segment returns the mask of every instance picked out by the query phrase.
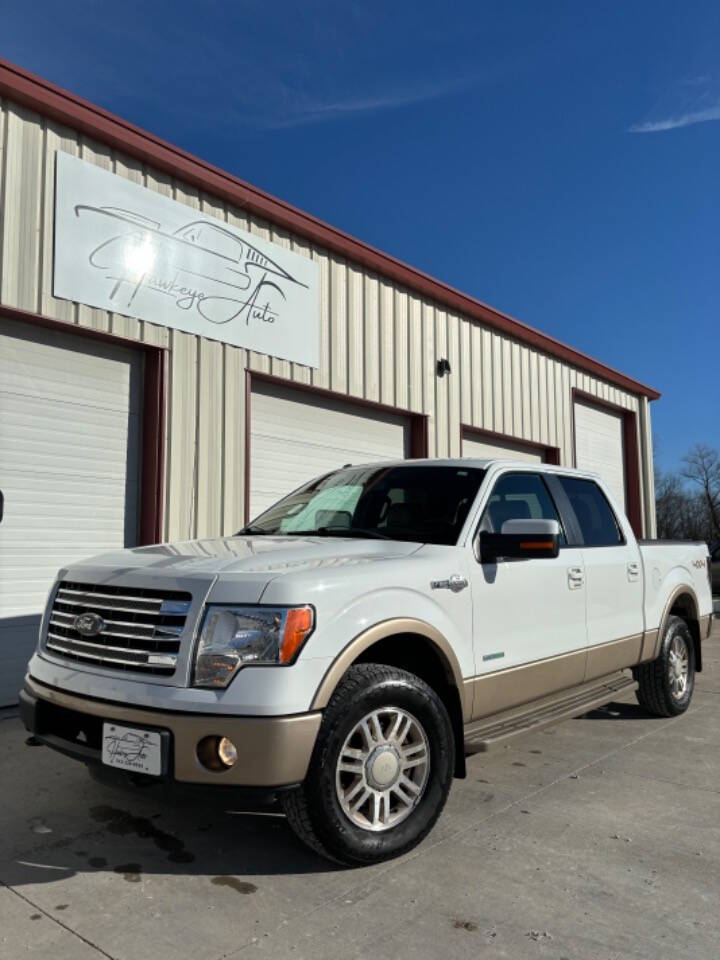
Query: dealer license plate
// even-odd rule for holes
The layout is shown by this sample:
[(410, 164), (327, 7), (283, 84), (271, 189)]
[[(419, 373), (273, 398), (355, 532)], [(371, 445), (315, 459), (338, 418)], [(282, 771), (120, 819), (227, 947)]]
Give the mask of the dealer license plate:
[(161, 737), (159, 732), (126, 727), (110, 723), (103, 723), (102, 762), (107, 765), (129, 771), (154, 775), (160, 775), (162, 771), (162, 760)]

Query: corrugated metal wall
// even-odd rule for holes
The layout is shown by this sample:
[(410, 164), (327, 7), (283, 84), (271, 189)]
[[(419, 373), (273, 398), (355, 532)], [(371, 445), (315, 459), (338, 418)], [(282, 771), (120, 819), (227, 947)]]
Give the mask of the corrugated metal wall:
[[(653, 517), (648, 403), (603, 381), (442, 308), (375, 275), (178, 182), (131, 159), (11, 103), (0, 101), (0, 304), (171, 348), (170, 363), (166, 480), (165, 534), (168, 539), (232, 532), (243, 523), (245, 368), (430, 415), (429, 441), (431, 456), (460, 455), (461, 423), (560, 447), (563, 464), (572, 464), (571, 392), (574, 387), (640, 413), (638, 424), (644, 514)], [(55, 150), (68, 152), (202, 211), (317, 260), (321, 279), (321, 363), (317, 370), (52, 297)], [(436, 358), (448, 357), (453, 374), (440, 379), (435, 374)]]

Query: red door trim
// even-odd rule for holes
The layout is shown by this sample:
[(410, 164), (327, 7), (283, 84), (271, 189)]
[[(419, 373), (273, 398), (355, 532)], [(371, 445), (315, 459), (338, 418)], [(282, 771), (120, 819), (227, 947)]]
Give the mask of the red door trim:
[(553, 465), (560, 465), (560, 448), (555, 446), (543, 444), (539, 442), (527, 440), (523, 438), (511, 435), (476, 427), (468, 424), (461, 424), (461, 445), (464, 434), (471, 434), (482, 439), (507, 443), (515, 443), (538, 451), (543, 457), (544, 462)]
[(160, 349), (146, 351), (144, 368), (142, 433), (141, 500), (139, 535), (139, 546), (161, 542), (163, 538), (164, 465), (166, 408), (167, 354)]
[(245, 494), (244, 503), (246, 524), (250, 521), (251, 429), (251, 416), (252, 386), (254, 382), (265, 382), (363, 408), (408, 417), (410, 424), (410, 458), (420, 459), (429, 457), (428, 442), (428, 415), (332, 390), (298, 382), (268, 374), (247, 369), (246, 374), (245, 399)]
[(573, 387), (572, 392), (572, 439), (573, 465), (577, 467), (576, 441), (575, 403), (606, 409), (622, 417), (625, 480), (627, 505), (626, 507), (627, 517), (637, 538), (643, 537), (640, 461), (637, 434), (637, 416), (635, 412), (626, 408)]
[(2, 306), (0, 310), (0, 317), (77, 336), (109, 343), (144, 353), (142, 422), (138, 545), (144, 545), (158, 542), (162, 539), (163, 509), (164, 444), (166, 411), (166, 371), (167, 348), (150, 344), (87, 327), (77, 325), (16, 309)]
[(145, 352), (169, 352), (169, 347), (148, 343), (102, 330), (52, 318), (41, 314), (36, 314), (17, 308), (0, 305), (0, 314), (10, 319), (72, 334), (90, 337), (97, 340)]

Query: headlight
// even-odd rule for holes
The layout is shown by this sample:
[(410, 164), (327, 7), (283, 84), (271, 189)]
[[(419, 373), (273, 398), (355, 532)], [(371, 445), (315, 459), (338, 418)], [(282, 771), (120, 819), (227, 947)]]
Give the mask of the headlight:
[(194, 685), (205, 687), (226, 687), (239, 668), (247, 664), (288, 664), (292, 662), (303, 644), (312, 632), (314, 621), (313, 609), (308, 606), (292, 608), (263, 606), (253, 607), (232, 607), (221, 605), (209, 605), (206, 611), (195, 658), (194, 673)]

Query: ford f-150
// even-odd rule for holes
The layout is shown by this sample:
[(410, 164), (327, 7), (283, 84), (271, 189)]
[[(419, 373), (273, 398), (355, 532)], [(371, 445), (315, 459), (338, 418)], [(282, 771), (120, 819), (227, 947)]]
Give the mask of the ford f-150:
[(346, 467), (301, 486), (233, 536), (123, 550), (61, 569), (50, 594), (20, 700), (25, 726), (44, 744), (85, 761), (148, 777), (200, 784), (262, 788), (276, 793), (295, 832), (315, 850), (343, 864), (367, 864), (406, 852), (428, 834), (444, 806), (453, 776), (464, 776), (467, 753), (584, 712), (635, 691), (642, 707), (666, 718), (687, 710), (713, 615), (706, 544), (638, 542), (622, 510), (599, 477), (566, 468), (514, 462), (458, 459), (395, 462)]

